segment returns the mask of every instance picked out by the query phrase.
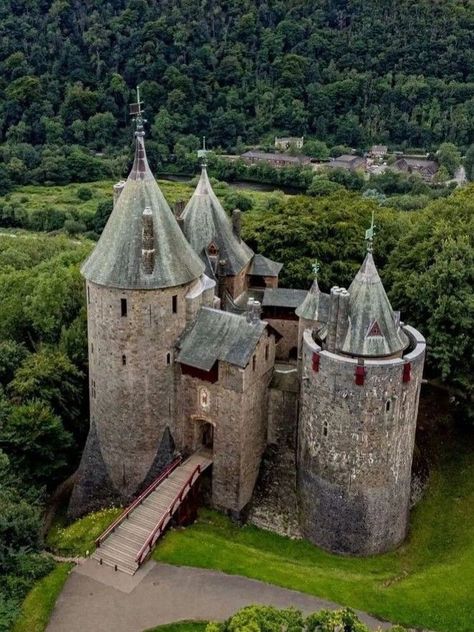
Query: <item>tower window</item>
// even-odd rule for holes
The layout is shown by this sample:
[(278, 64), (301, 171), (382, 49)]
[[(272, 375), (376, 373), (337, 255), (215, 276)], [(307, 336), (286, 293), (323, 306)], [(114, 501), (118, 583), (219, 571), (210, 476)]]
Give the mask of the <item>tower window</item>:
[(127, 299), (123, 298), (121, 300), (121, 315), (122, 317), (126, 317), (128, 312)]
[(177, 311), (178, 303), (178, 299), (177, 295), (174, 295), (172, 298), (172, 311), (175, 315), (176, 314), (178, 310)]
[(387, 413), (390, 412), (391, 408), (391, 400), (387, 400), (386, 402), (385, 409)]
[(323, 426), (323, 436), (326, 437), (327, 437), (328, 433), (328, 422), (326, 421), (324, 421)]
[(170, 365), (171, 363), (171, 353), (167, 353), (166, 360), (167, 365)]
[(126, 355), (122, 355), (122, 365), (124, 365), (125, 366), (127, 362)]
[(268, 361), (269, 355), (269, 345), (267, 344), (265, 348), (265, 360)]
[(90, 288), (88, 285), (87, 290), (87, 294), (88, 302), (90, 305)]
[(94, 351), (94, 346), (92, 342), (91, 344), (91, 352), (93, 355)]
[(252, 368), (254, 372), (256, 369), (256, 356), (253, 356), (252, 361)]

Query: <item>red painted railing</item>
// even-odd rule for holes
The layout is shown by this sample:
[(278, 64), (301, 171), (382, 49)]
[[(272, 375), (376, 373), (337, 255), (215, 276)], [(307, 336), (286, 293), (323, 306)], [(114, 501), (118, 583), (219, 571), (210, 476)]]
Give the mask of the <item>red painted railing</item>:
[(165, 468), (160, 474), (137, 498), (94, 542), (98, 548), (104, 540), (126, 519), (128, 519), (130, 513), (146, 499), (176, 468), (182, 461), (182, 457), (178, 456), (169, 464)]
[(164, 531), (174, 513), (182, 502), (185, 496), (200, 476), (202, 469), (200, 463), (194, 470), (181, 489), (174, 500), (166, 511), (166, 512), (151, 533), (140, 550), (135, 559), (138, 565), (140, 566), (151, 551), (154, 545)]

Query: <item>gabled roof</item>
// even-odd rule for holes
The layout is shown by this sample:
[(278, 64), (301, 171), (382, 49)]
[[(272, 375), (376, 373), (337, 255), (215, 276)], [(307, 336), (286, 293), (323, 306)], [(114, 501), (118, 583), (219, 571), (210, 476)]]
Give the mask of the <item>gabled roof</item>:
[(307, 294), (306, 290), (279, 288), (265, 288), (262, 306), (265, 307), (282, 307), (296, 309), (305, 299)]
[(410, 342), (402, 330), (386, 294), (371, 253), (369, 252), (349, 289), (350, 296), (349, 303), (349, 327), (342, 348), (342, 352), (351, 355), (366, 357), (381, 357), (397, 354), (406, 348)]
[[(143, 132), (136, 132), (136, 149), (133, 167), (99, 240), (94, 250), (82, 266), (81, 271), (85, 278), (97, 284), (126, 289), (154, 289), (172, 287), (182, 285), (197, 279), (203, 272), (204, 266), (187, 242), (149, 167), (146, 155)], [(152, 214), (155, 255), (153, 271), (148, 274), (142, 268), (142, 248), (143, 212), (148, 206)]]
[(183, 232), (195, 252), (204, 260), (206, 251), (211, 242), (215, 242), (219, 249), (219, 259), (226, 260), (225, 272), (229, 275), (236, 275), (247, 265), (253, 256), (253, 252), (245, 243), (234, 234), (231, 222), (213, 190), (208, 177), (206, 168), (202, 167), (200, 179), (193, 195), (186, 206), (181, 216)]
[(275, 262), (259, 254), (255, 254), (253, 258), (248, 274), (256, 276), (275, 277), (279, 277), (278, 276), (284, 264)]
[(305, 320), (318, 321), (322, 322), (327, 320), (329, 309), (329, 296), (321, 292), (318, 285), (317, 279), (315, 279), (303, 302), (296, 310), (296, 315)]
[(223, 311), (205, 307), (200, 309), (196, 320), (192, 328), (184, 335), (179, 344), (178, 362), (206, 371), (210, 370), (218, 360), (243, 368), (247, 366), (267, 325), (263, 320), (253, 323), (247, 322), (246, 317)]

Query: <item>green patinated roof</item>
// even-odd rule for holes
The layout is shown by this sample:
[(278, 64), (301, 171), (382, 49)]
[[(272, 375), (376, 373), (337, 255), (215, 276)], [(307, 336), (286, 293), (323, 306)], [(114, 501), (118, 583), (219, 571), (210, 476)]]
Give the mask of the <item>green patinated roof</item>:
[(181, 340), (179, 344), (180, 350), (177, 360), (181, 363), (203, 370), (208, 371), (212, 368), (217, 360), (223, 361), (241, 368), (245, 368), (251, 359), (260, 338), (267, 325), (262, 321), (251, 323), (247, 322), (246, 317), (223, 311), (210, 308), (201, 308), (194, 324)]
[(369, 251), (360, 269), (349, 288), (350, 297), (349, 302), (349, 327), (342, 348), (342, 352), (356, 356), (375, 357), (392, 355), (400, 352), (408, 346), (409, 341), (406, 335), (401, 329), (390, 303), (375, 265), (372, 255)]
[(183, 232), (196, 253), (205, 260), (208, 246), (214, 241), (219, 249), (219, 259), (226, 260), (225, 272), (229, 275), (236, 275), (249, 263), (253, 256), (252, 250), (234, 234), (231, 222), (221, 204), (212, 189), (205, 166), (203, 167), (200, 179), (193, 195), (186, 206), (181, 216), (183, 223)]
[[(97, 284), (126, 289), (154, 289), (178, 286), (192, 281), (201, 276), (204, 266), (186, 240), (148, 165), (142, 132), (137, 132), (135, 158), (132, 170), (125, 184), (121, 194), (94, 250), (82, 267), (81, 271), (85, 278)], [(155, 257), (154, 269), (150, 274), (146, 274), (142, 265), (142, 250), (143, 210), (148, 207), (152, 210)]]
[(306, 297), (296, 310), (296, 315), (303, 319), (322, 322), (327, 321), (329, 309), (329, 296), (320, 291), (317, 280), (315, 279)]
[(250, 275), (269, 277), (278, 277), (279, 273), (283, 267), (282, 263), (275, 262), (264, 256), (259, 254), (255, 254), (252, 261), (249, 272)]

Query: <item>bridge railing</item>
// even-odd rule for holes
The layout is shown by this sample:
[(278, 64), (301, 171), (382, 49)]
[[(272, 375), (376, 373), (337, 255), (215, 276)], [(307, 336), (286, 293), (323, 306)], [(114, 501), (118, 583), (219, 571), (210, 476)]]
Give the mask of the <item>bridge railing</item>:
[(180, 506), (188, 492), (196, 482), (202, 472), (202, 468), (200, 464), (198, 464), (182, 487), (176, 497), (166, 511), (166, 512), (151, 533), (136, 556), (135, 560), (139, 566), (141, 565), (151, 551), (155, 543), (161, 536), (176, 510)]
[(99, 547), (104, 541), (123, 521), (127, 519), (134, 509), (142, 503), (176, 468), (182, 461), (182, 456), (179, 456), (169, 463), (155, 480), (140, 494), (130, 506), (126, 508), (122, 514), (95, 540), (96, 547)]

